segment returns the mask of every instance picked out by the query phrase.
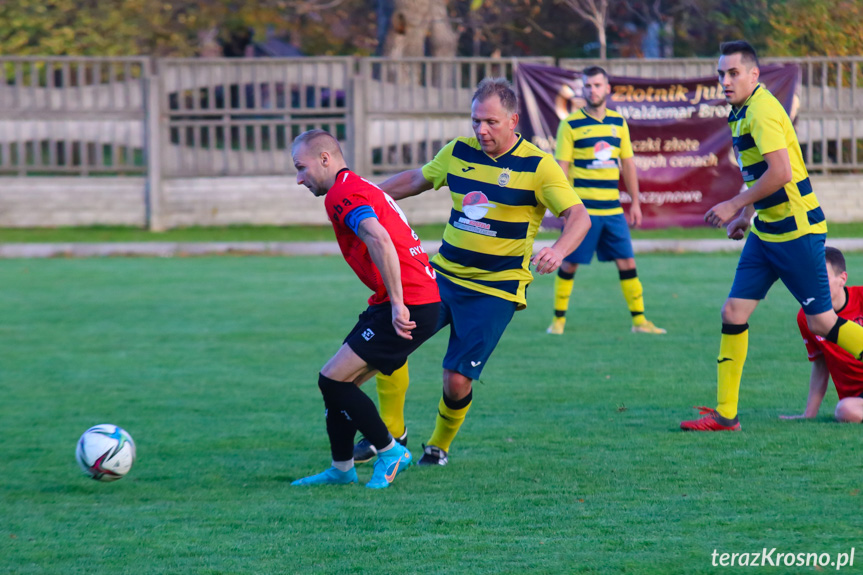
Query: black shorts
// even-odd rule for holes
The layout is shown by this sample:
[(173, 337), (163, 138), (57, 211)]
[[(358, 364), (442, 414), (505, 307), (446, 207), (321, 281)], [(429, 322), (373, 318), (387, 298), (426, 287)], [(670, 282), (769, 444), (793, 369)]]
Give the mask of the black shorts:
[(387, 303), (368, 307), (359, 317), (358, 321), (344, 341), (352, 350), (370, 366), (388, 376), (405, 364), (408, 356), (436, 332), (439, 316), (440, 302), (428, 304), (407, 306), (412, 320), (417, 323), (411, 334), (413, 339), (409, 340), (400, 337), (393, 326), (391, 305)]

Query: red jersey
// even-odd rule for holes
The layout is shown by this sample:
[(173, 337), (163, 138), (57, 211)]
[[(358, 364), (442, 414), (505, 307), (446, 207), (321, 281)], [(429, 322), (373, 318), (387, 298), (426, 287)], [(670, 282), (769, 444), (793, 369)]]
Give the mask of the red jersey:
[[(823, 337), (812, 334), (808, 327), (802, 308), (797, 315), (797, 322), (807, 350), (810, 361), (814, 361), (819, 357), (823, 356), (832, 379), (836, 388), (839, 399), (860, 396), (863, 392), (863, 363), (859, 362), (849, 353), (837, 345), (827, 341)], [(863, 287), (857, 286), (846, 286), (846, 304), (838, 313), (839, 317), (863, 325)]]
[(333, 226), (339, 246), (347, 262), (362, 282), (374, 292), (368, 301), (369, 305), (375, 305), (390, 301), (381, 274), (372, 260), (366, 245), (345, 222), (345, 218), (354, 210), (363, 206), (369, 206), (374, 212), (378, 220), (390, 235), (400, 262), (401, 280), (405, 305), (421, 305), (440, 301), (434, 270), (430, 265), (428, 257), (418, 237), (409, 226), (404, 214), (392, 198), (381, 189), (347, 169), (337, 173), (336, 182), (324, 197), (327, 214)]

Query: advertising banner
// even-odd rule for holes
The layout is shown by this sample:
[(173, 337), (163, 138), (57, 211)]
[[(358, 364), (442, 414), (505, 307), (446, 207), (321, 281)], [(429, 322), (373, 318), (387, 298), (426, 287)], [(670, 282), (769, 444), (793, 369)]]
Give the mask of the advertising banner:
[[(702, 216), (714, 205), (739, 193), (743, 183), (734, 155), (727, 119), (730, 110), (716, 77), (669, 79), (647, 79), (611, 76), (611, 92), (606, 104), (625, 118), (629, 126), (638, 174), (644, 228), (705, 225)], [(516, 72), (516, 82), (520, 99), (520, 121), (518, 129), (526, 139), (548, 152), (554, 153), (558, 123), (569, 114), (583, 106), (581, 73), (549, 66), (520, 64)], [(761, 82), (775, 95), (792, 117), (798, 74), (797, 65), (773, 65), (761, 67)], [(631, 200), (621, 179), (621, 202), (626, 209)]]

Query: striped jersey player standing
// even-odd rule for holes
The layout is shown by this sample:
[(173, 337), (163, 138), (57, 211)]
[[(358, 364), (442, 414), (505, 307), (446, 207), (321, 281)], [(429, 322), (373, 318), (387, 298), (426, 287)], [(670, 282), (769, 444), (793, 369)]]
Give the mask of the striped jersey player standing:
[(728, 238), (742, 240), (754, 213), (754, 223), (741, 254), (730, 293), (722, 309), (722, 326), (717, 368), (717, 408), (701, 408), (702, 418), (681, 422), (681, 429), (693, 431), (735, 431), (740, 429), (738, 414), (739, 389), (748, 349), (748, 319), (773, 284), (780, 279), (800, 304), (811, 332), (844, 349), (860, 362), (863, 355), (863, 327), (838, 316), (833, 308), (825, 260), (826, 219), (810, 183), (797, 137), (789, 116), (778, 101), (759, 81), (759, 64), (754, 48), (744, 40), (721, 44), (717, 75), (731, 109), (728, 120), (737, 161), (747, 189), (730, 200), (714, 205), (705, 216), (705, 221), (717, 227), (726, 226)]
[[(554, 285), (554, 316), (546, 333), (559, 335), (564, 333), (567, 312), (578, 265), (590, 264), (595, 252), (600, 262), (614, 261), (618, 269), (621, 288), (631, 315), (633, 333), (663, 334), (667, 332), (646, 319), (642, 285), (637, 273), (629, 228), (641, 225), (642, 215), (639, 199), (639, 187), (628, 126), (624, 118), (615, 111), (607, 109), (606, 102), (610, 89), (607, 73), (602, 67), (594, 66), (583, 70), (585, 106), (564, 119), (558, 127), (555, 157), (584, 204), (591, 219), (591, 227), (586, 237), (576, 250), (565, 258), (558, 271)], [(621, 205), (618, 187), (621, 172), (631, 199), (628, 223)]]

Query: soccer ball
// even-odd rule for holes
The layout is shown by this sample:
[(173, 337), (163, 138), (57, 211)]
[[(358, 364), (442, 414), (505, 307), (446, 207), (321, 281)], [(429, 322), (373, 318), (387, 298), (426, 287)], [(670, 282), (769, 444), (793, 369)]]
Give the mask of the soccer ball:
[(129, 434), (120, 427), (110, 424), (102, 424), (89, 428), (79, 439), (76, 450), (76, 459), (83, 472), (94, 480), (108, 482), (120, 479), (129, 472), (134, 462), (136, 451), (134, 442)]

